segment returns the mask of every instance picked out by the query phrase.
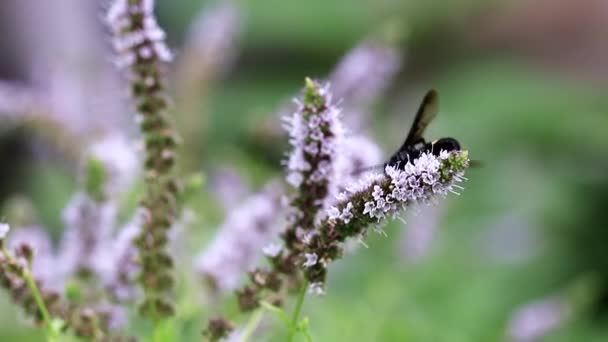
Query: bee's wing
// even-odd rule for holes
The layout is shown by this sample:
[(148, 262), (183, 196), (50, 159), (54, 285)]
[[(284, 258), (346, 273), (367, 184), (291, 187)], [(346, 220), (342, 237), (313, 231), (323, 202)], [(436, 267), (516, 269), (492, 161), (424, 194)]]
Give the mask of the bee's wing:
[(401, 150), (407, 146), (415, 143), (423, 139), (423, 134), (426, 128), (438, 113), (439, 104), (438, 93), (434, 88), (426, 93), (418, 110), (411, 128), (403, 144), (399, 150)]
[[(426, 94), (422, 101), (410, 130), (404, 142), (398, 150), (392, 155), (394, 156), (401, 151), (405, 150), (407, 146), (409, 146), (424, 140), (422, 136), (426, 128), (437, 115), (439, 106), (438, 93), (435, 89), (431, 89)], [(360, 174), (360, 173), (372, 170), (380, 170), (387, 164), (383, 164), (365, 168), (360, 170), (356, 170), (353, 174)]]

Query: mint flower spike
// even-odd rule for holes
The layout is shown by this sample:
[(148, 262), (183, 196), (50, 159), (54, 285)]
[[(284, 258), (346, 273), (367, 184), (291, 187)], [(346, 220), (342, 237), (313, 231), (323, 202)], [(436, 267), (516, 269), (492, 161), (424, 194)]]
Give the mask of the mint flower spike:
[(319, 234), (312, 237), (306, 247), (307, 262), (303, 267), (310, 285), (314, 285), (313, 292), (319, 293), (327, 272), (327, 265), (342, 256), (342, 243), (348, 238), (367, 234), (369, 226), (375, 225), (377, 231), (384, 232), (377, 226), (387, 218), (394, 218), (407, 207), (414, 203), (431, 203), (438, 198), (444, 197), (449, 193), (457, 193), (455, 189), (463, 189), (456, 184), (464, 180), (464, 173), (469, 164), (468, 151), (447, 152), (443, 151), (437, 156), (426, 152), (417, 159), (402, 166), (386, 166), (384, 174), (377, 173), (369, 175), (363, 180), (350, 186), (346, 192), (338, 195), (338, 203), (328, 210), (328, 218), (318, 225)]
[(117, 54), (116, 64), (124, 69), (129, 79), (131, 90), (137, 113), (137, 119), (144, 139), (145, 155), (144, 167), (146, 184), (146, 192), (141, 202), (146, 215), (141, 232), (135, 240), (141, 265), (141, 273), (138, 278), (140, 284), (144, 291), (145, 298), (140, 308), (140, 313), (144, 316), (156, 320), (172, 315), (174, 310), (171, 299), (174, 282), (172, 272), (174, 262), (167, 249), (170, 230), (180, 213), (178, 197), (181, 188), (174, 174), (177, 134), (167, 116), (168, 102), (164, 78), (165, 64), (172, 60), (172, 55), (165, 43), (165, 33), (159, 26), (154, 15), (154, 0), (115, 0), (109, 9), (106, 18), (113, 35), (113, 44)]
[(68, 301), (57, 292), (48, 289), (32, 272), (31, 268), (36, 260), (36, 251), (33, 246), (25, 242), (16, 245), (12, 253), (4, 244), (9, 228), (8, 224), (0, 223), (0, 286), (10, 294), (15, 304), (21, 306), (25, 313), (32, 317), (38, 323), (42, 323), (46, 326), (49, 340), (57, 341), (59, 332), (55, 327), (58, 321), (77, 336), (89, 340), (101, 341), (114, 336), (109, 335), (108, 327), (101, 312), (92, 307), (77, 305)]
[(287, 170), (287, 182), (295, 188), (296, 192), (291, 201), (292, 210), (288, 217), (288, 228), (284, 234), (284, 238), (287, 249), (292, 250), (300, 249), (302, 239), (313, 231), (316, 223), (324, 216), (330, 195), (336, 186), (336, 162), (344, 132), (340, 119), (340, 110), (334, 102), (328, 85), (323, 86), (307, 77), (302, 100), (295, 100), (298, 108), (292, 115), (285, 118), (285, 126), (289, 133), (289, 141), (292, 146), (292, 150), (286, 162)]

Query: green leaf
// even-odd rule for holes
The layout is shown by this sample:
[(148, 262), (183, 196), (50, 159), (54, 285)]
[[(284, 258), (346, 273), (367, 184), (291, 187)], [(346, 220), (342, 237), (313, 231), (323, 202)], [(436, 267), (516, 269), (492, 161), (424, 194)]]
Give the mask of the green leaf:
[(205, 178), (203, 174), (199, 172), (189, 176), (184, 183), (183, 189), (179, 197), (181, 203), (185, 203), (187, 202), (200, 192), (203, 187), (205, 183)]
[(72, 302), (78, 303), (82, 301), (82, 292), (79, 284), (74, 281), (70, 281), (66, 286), (65, 294), (67, 299)]
[(85, 188), (87, 193), (94, 199), (101, 202), (104, 198), (104, 193), (103, 188), (107, 180), (107, 172), (104, 165), (102, 161), (96, 158), (90, 157), (87, 161), (86, 169), (85, 184)]
[(308, 317), (305, 317), (299, 321), (297, 325), (297, 331), (303, 333), (306, 338), (307, 341), (312, 341), (312, 334), (311, 336), (309, 329), (309, 325), (310, 321)]

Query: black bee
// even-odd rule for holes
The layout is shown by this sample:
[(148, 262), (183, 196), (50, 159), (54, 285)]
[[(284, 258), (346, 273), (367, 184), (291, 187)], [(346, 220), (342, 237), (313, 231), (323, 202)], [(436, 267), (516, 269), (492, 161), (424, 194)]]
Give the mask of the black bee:
[(390, 165), (398, 168), (402, 168), (406, 165), (408, 161), (419, 158), (424, 153), (429, 152), (437, 156), (443, 150), (448, 152), (461, 150), (460, 144), (456, 139), (448, 137), (442, 138), (429, 142), (424, 139), (423, 134), (426, 128), (436, 116), (438, 112), (438, 92), (434, 89), (427, 92), (417, 112), (411, 128), (404, 142), (398, 150), (391, 156), (389, 160), (384, 166)]

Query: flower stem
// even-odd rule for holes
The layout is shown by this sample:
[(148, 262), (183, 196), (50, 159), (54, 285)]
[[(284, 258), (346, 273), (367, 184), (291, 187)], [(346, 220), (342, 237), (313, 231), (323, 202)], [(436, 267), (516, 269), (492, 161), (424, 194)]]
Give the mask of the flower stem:
[[(46, 326), (47, 332), (48, 341), (55, 341), (57, 337), (55, 329), (53, 327), (51, 316), (42, 297), (41, 293), (32, 275), (28, 269), (24, 267), (22, 275), (26, 283), (32, 294), (41, 313)], [(7, 250), (3, 248), (2, 252), (5, 257), (12, 262), (16, 262), (12, 256)]]
[(299, 318), (300, 313), (303, 305), (304, 300), (308, 287), (308, 281), (304, 281), (301, 287), (298, 297), (297, 301), (296, 306), (293, 313), (288, 339), (289, 342), (293, 341), (297, 332), (297, 326)]
[(260, 323), (264, 313), (263, 309), (258, 309), (252, 316), (246, 326), (241, 337), (240, 342), (247, 342), (249, 339), (253, 334), (257, 328), (259, 324)]

